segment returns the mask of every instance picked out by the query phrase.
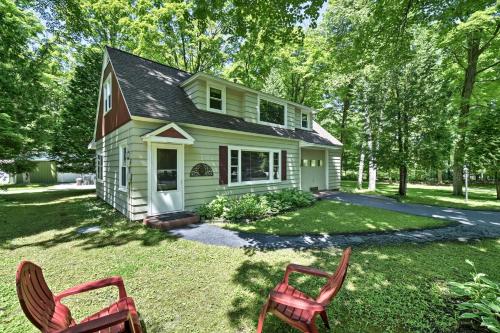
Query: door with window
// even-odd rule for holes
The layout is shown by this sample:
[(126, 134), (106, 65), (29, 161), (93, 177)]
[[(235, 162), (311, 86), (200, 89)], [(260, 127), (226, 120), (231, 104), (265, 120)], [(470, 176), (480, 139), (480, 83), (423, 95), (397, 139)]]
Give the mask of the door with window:
[(153, 215), (170, 212), (180, 211), (184, 209), (183, 186), (183, 163), (184, 155), (183, 146), (179, 145), (174, 145), (152, 144), (151, 151), (151, 157), (150, 161), (151, 165), (150, 194), (150, 214)]

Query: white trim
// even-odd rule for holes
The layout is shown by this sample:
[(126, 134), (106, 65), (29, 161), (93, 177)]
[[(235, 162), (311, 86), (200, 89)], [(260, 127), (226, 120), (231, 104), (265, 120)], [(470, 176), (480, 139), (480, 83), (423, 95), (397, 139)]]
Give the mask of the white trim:
[(299, 143), (299, 145), (298, 149), (299, 153), (298, 165), (299, 169), (299, 189), (302, 190), (302, 156), (302, 150)]
[(246, 92), (250, 92), (279, 100), (284, 103), (287, 103), (300, 108), (309, 110), (313, 113), (317, 113), (318, 111), (305, 105), (297, 103), (266, 93), (247, 87), (241, 84), (237, 83), (218, 77), (202, 72), (197, 72), (189, 78), (181, 83), (180, 86), (184, 87), (190, 83), (198, 79), (202, 79), (215, 81), (226, 86), (231, 87), (237, 90)]
[(101, 99), (102, 87), (103, 80), (105, 68), (106, 68), (108, 63), (110, 62), (109, 57), (109, 56), (106, 50), (105, 51), (103, 57), (103, 64), (101, 70), (101, 75), (99, 81), (99, 88), (98, 101), (96, 110), (96, 114), (94, 128), (94, 134), (93, 138), (95, 139), (96, 138), (97, 130), (97, 126), (99, 114), (99, 108)]
[[(303, 129), (307, 130), (311, 130), (311, 129), (312, 120), (311, 122), (312, 114), (308, 112), (305, 112), (301, 110), (300, 121), (300, 128)], [(303, 124), (302, 119), (303, 115), (306, 115), (307, 117), (307, 127), (303, 127)]]
[[(190, 145), (194, 143), (195, 139), (184, 130), (175, 123), (170, 123), (163, 126), (161, 126), (155, 130), (146, 134), (142, 136), (143, 141), (148, 142), (163, 143), (184, 144), (188, 144)], [(185, 139), (178, 138), (162, 137), (158, 137), (157, 135), (171, 128), (175, 130), (185, 137)]]
[(163, 123), (163, 124), (167, 123), (167, 121), (155, 118), (146, 117), (140, 116), (131, 116), (131, 119), (137, 121), (151, 122), (158, 123)]
[[(228, 154), (227, 158), (228, 162), (227, 164), (228, 170), (228, 182), (227, 186), (231, 187), (264, 184), (274, 184), (282, 182), (281, 175), (281, 165), (282, 161), (281, 154), (281, 150), (277, 149), (256, 147), (240, 146), (228, 146)], [(269, 171), (268, 169), (269, 177), (267, 180), (249, 181), (241, 181), (242, 172), (241, 153), (243, 151), (251, 151), (264, 152), (269, 153)], [(231, 182), (231, 150), (238, 150), (238, 182)], [(278, 179), (273, 179), (274, 156), (273, 155), (274, 153), (278, 153)]]
[[(222, 113), (226, 114), (226, 87), (223, 85), (214, 83), (207, 81), (206, 82), (206, 110), (211, 112)], [(222, 110), (210, 108), (210, 88), (214, 88), (220, 90), (221, 92), (221, 104)]]
[(325, 183), (326, 187), (325, 190), (329, 190), (329, 159), (328, 161), (329, 157), (328, 149), (325, 149), (325, 178)]
[[(262, 98), (259, 94), (257, 97), (257, 122), (260, 124), (268, 125), (273, 127), (286, 128), (287, 128), (288, 122), (288, 112), (287, 103), (282, 102), (275, 98), (274, 97), (270, 98), (266, 97)], [(270, 102), (284, 106), (284, 125), (280, 124), (272, 123), (264, 121), (261, 121), (260, 116), (260, 103), (261, 99), (263, 99), (269, 102)]]
[[(127, 142), (123, 142), (119, 144), (119, 174), (118, 185), (119, 183), (118, 189), (121, 191), (126, 192), (128, 188), (129, 179), (128, 174), (129, 176), (129, 166), (128, 164), (129, 160), (128, 156), (129, 152), (128, 149)], [(122, 168), (125, 167), (126, 178), (125, 179), (125, 186), (122, 185), (122, 178), (123, 174), (122, 173)], [(127, 150), (126, 151), (126, 156), (124, 157), (123, 154), (123, 149)], [(125, 165), (121, 164), (124, 162), (125, 157)]]
[(325, 149), (338, 150), (342, 150), (342, 146), (332, 146), (319, 144), (304, 142), (306, 141), (299, 140), (299, 147), (304, 148), (315, 148), (319, 149), (321, 148)]
[(179, 210), (168, 211), (171, 212), (185, 211), (185, 187), (184, 189), (185, 180), (184, 182), (185, 174), (184, 166), (185, 160), (185, 154), (184, 145), (177, 145), (171, 144), (159, 143), (148, 141), (147, 144), (147, 155), (148, 161), (147, 168), (148, 172), (147, 179), (148, 188), (147, 192), (148, 204), (147, 214), (152, 216), (152, 186), (151, 177), (153, 177), (152, 170), (153, 153), (154, 149), (160, 148), (173, 149), (177, 149), (179, 153), (178, 169), (178, 174), (180, 174), (179, 190), (181, 191), (181, 198), (182, 206)]

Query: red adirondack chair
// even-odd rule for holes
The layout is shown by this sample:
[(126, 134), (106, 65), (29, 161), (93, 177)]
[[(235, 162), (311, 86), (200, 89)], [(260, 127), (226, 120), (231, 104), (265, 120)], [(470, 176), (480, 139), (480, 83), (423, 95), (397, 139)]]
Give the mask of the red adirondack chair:
[[(293, 264), (288, 265), (282, 282), (277, 285), (270, 294), (260, 313), (258, 325), (257, 329), (257, 333), (261, 333), (263, 328), (264, 321), (267, 313), (270, 312), (290, 325), (306, 333), (314, 333), (318, 332), (315, 323), (315, 318), (319, 313), (327, 329), (330, 328), (326, 312), (326, 308), (341, 288), (347, 272), (351, 251), (350, 247), (344, 250), (339, 266), (333, 275), (315, 268)], [(321, 289), (317, 298), (315, 299), (289, 285), (288, 281), (291, 272), (295, 272), (327, 278), (327, 282)]]
[[(29, 261), (22, 261), (18, 268), (16, 276), (16, 288), (21, 307), (30, 321), (43, 333), (77, 333), (96, 332), (119, 333), (124, 332), (143, 333), (133, 299), (127, 296), (122, 277), (112, 277), (79, 285), (64, 291), (55, 296), (48, 287), (43, 276), (41, 268)], [(117, 302), (77, 323), (72, 317), (69, 309), (61, 303), (62, 299), (68, 296), (108, 286), (117, 286), (119, 293), (119, 298)]]

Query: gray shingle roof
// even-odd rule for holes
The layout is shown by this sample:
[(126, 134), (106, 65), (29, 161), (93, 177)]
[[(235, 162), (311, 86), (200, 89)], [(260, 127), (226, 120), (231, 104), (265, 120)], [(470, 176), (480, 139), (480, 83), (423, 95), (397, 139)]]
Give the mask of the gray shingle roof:
[(179, 123), (191, 124), (258, 134), (294, 139), (299, 139), (309, 143), (336, 146), (342, 145), (335, 138), (320, 134), (316, 131), (308, 131), (297, 129), (293, 130), (247, 122), (243, 118), (201, 110), (198, 109), (179, 85), (190, 77), (190, 73), (139, 57), (111, 47), (106, 47), (113, 68), (131, 115), (164, 120)]

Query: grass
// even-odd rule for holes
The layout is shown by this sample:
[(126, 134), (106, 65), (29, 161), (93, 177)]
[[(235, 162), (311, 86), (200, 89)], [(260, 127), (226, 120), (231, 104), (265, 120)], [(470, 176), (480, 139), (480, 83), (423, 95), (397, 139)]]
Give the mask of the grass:
[[(500, 200), (496, 200), (496, 190), (494, 185), (475, 185), (469, 188), (469, 195), (467, 204), (464, 197), (452, 196), (452, 185), (442, 185), (408, 184), (407, 195), (401, 202), (424, 204), (475, 210), (485, 210), (500, 211)], [(390, 183), (377, 183), (377, 188), (375, 193), (390, 197), (395, 197), (398, 191), (398, 183), (388, 184)], [(341, 186), (341, 191), (360, 193), (374, 193), (367, 190), (367, 183), (363, 184), (363, 190), (356, 190), (356, 181), (347, 181), (343, 180)]]
[(54, 185), (55, 184), (41, 184), (35, 183), (33, 184), (14, 184), (0, 185), (0, 193), (5, 192), (30, 191), (37, 190), (44, 190)]
[[(341, 252), (335, 249), (312, 251), (277, 250), (266, 252), (210, 246), (174, 238), (156, 230), (149, 230), (136, 223), (130, 223), (94, 197), (92, 192), (66, 190), (31, 193), (0, 194), (0, 323), (0, 332), (21, 333), (38, 332), (22, 314), (15, 291), (15, 270), (21, 260), (28, 259), (42, 265), (49, 286), (56, 292), (83, 282), (116, 274), (123, 276), (128, 293), (134, 298), (148, 333), (165, 332), (254, 332), (260, 308), (269, 290), (282, 278), (284, 269), (289, 262), (311, 265), (330, 271), (335, 270)], [(377, 247), (354, 247), (350, 270), (344, 287), (327, 310), (335, 332), (455, 332), (458, 326), (458, 315), (447, 294), (446, 281), (468, 281), (470, 268), (465, 262), (466, 258), (475, 262), (478, 271), (486, 273), (494, 280), (500, 280), (500, 239), (460, 243), (441, 243)], [(116, 299), (116, 289), (110, 288), (69, 298), (66, 303), (78, 320)], [(302, 290), (314, 294), (324, 281), (304, 276), (293, 276), (292, 282)], [(270, 315), (265, 324), (265, 332), (296, 332)], [(77, 235), (76, 228), (98, 224), (103, 229), (100, 233)], [(320, 332), (327, 332), (319, 321)]]
[(380, 209), (325, 200), (321, 201), (310, 207), (297, 210), (249, 223), (217, 223), (224, 228), (237, 231), (286, 235), (317, 234), (342, 234), (376, 232), (422, 229), (442, 227), (451, 223), (451, 221), (411, 215)]

